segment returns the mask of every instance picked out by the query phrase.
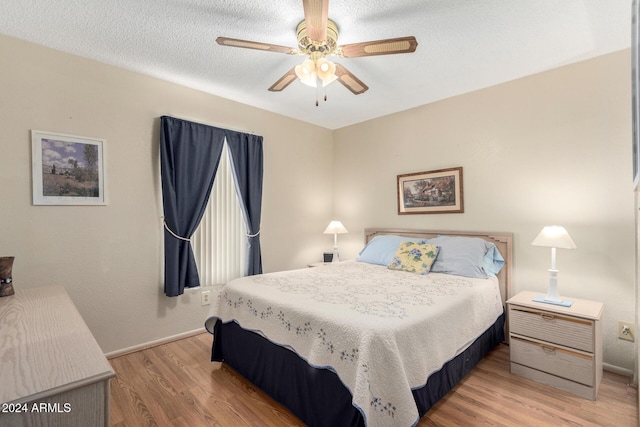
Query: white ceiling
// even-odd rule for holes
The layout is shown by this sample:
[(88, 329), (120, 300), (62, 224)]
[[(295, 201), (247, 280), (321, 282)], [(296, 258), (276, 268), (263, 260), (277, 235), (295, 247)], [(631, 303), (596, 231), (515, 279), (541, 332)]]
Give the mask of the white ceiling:
[(371, 87), (366, 93), (355, 96), (337, 82), (327, 87), (328, 101), (315, 106), (316, 90), (296, 81), (280, 93), (266, 91), (274, 82), (304, 58), (276, 53), (219, 46), (215, 37), (223, 36), (296, 47), (296, 26), (303, 18), (302, 1), (293, 0), (0, 0), (0, 33), (173, 82), (331, 129), (335, 129), (626, 48), (630, 46), (631, 0), (332, 0), (329, 4), (329, 18), (336, 22), (340, 32), (338, 44), (343, 44), (413, 35), (419, 43), (416, 53), (336, 60)]

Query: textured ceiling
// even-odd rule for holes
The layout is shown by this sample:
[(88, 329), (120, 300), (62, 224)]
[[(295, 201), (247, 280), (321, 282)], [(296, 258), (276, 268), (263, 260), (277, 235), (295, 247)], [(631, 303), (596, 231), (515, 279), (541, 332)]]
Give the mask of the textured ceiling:
[(177, 83), (331, 129), (335, 129), (626, 48), (630, 47), (631, 0), (363, 0), (359, 1), (333, 0), (329, 2), (329, 16), (339, 27), (339, 44), (343, 44), (413, 35), (419, 43), (416, 53), (336, 60), (371, 87), (366, 93), (355, 96), (337, 82), (327, 87), (328, 101), (315, 106), (316, 90), (296, 81), (280, 93), (266, 91), (274, 82), (304, 57), (220, 46), (214, 41), (218, 35), (295, 47), (297, 42), (295, 28), (303, 18), (302, 1), (292, 0), (0, 0), (0, 33)]

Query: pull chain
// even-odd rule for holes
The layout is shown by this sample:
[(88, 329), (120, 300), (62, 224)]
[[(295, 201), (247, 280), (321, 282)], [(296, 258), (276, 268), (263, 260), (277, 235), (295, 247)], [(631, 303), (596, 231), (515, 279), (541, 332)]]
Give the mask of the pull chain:
[[(319, 87), (320, 86), (316, 85), (316, 99), (315, 106), (318, 107), (319, 105)], [(327, 99), (326, 87), (322, 87), (324, 88), (324, 101), (326, 102), (328, 98)]]

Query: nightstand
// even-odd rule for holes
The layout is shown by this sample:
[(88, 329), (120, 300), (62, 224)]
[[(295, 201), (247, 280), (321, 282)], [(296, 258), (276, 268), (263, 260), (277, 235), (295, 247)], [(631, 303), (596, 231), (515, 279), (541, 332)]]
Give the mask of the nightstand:
[(325, 266), (332, 263), (319, 262), (315, 262), (317, 263), (311, 263), (306, 266), (310, 268), (317, 267)]
[[(317, 262), (315, 263), (311, 263), (307, 264), (307, 267), (311, 268), (316, 267), (329, 266), (337, 263), (329, 262)], [(340, 263), (345, 261), (338, 261), (338, 263)]]
[(602, 331), (601, 320), (604, 309), (604, 304), (594, 301), (575, 299), (571, 308), (542, 303), (533, 302), (533, 298), (541, 293), (523, 291), (507, 301), (508, 308), (511, 372), (518, 375), (555, 387), (591, 400), (596, 400), (597, 395), (602, 376)]

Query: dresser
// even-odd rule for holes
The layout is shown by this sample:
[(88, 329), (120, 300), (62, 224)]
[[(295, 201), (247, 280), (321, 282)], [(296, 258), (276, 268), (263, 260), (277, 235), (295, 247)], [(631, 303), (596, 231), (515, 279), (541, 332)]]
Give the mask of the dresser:
[(602, 376), (602, 329), (601, 320), (604, 310), (604, 304), (594, 301), (575, 299), (571, 307), (565, 307), (531, 301), (540, 293), (524, 291), (507, 301), (508, 307), (510, 351), (510, 368), (512, 373), (555, 387), (591, 400), (596, 399)]
[(116, 375), (64, 288), (59, 285), (22, 290), (18, 286), (14, 296), (0, 298), (0, 426), (58, 426), (62, 427), (109, 426), (110, 379)]

